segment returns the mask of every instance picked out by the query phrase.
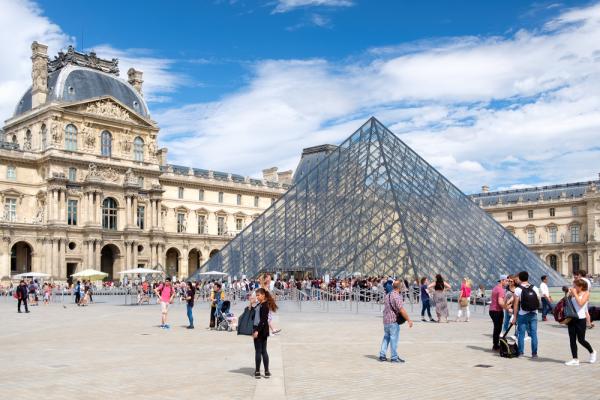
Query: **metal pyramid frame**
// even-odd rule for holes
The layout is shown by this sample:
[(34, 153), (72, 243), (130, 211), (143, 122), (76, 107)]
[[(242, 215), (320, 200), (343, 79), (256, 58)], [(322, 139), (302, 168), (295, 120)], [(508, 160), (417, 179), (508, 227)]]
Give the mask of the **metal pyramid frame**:
[(551, 269), (512, 234), (505, 229), (375, 118), (370, 119), (331, 153), (300, 178), (289, 190), (199, 269), (191, 279), (199, 279), (198, 273), (204, 270), (223, 271), (238, 279), (243, 275), (252, 277), (264, 272), (311, 270), (319, 277), (327, 273), (336, 276), (360, 273), (364, 276), (385, 275), (412, 278), (441, 274), (454, 286), (467, 276), (474, 282), (493, 286), (500, 275), (527, 270), (533, 282), (539, 282), (541, 275), (548, 275), (550, 285), (560, 285), (564, 282), (560, 275)]

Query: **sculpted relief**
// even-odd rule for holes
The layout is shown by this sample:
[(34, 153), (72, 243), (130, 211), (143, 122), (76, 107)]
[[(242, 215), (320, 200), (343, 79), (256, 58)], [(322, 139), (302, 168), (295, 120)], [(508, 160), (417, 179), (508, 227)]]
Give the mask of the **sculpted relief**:
[(88, 169), (88, 173), (86, 176), (86, 181), (91, 180), (104, 180), (112, 182), (117, 182), (119, 179), (119, 174), (111, 167), (99, 169), (95, 163), (90, 163)]
[(87, 123), (83, 126), (82, 131), (82, 136), (84, 145), (86, 149), (90, 150), (94, 150), (96, 146), (96, 130), (92, 128), (90, 123)]
[(53, 122), (52, 124), (51, 133), (52, 141), (57, 144), (61, 143), (62, 141), (62, 130), (61, 130), (58, 122)]
[(109, 100), (103, 100), (101, 101), (95, 102), (87, 105), (84, 112), (91, 114), (97, 115), (110, 118), (128, 122), (133, 122), (129, 114), (129, 112), (113, 102)]

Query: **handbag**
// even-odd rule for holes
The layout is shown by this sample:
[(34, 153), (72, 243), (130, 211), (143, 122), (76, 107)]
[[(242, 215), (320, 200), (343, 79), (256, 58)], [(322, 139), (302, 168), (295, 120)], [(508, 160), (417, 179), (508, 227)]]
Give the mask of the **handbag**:
[(577, 311), (576, 311), (572, 301), (572, 296), (566, 296), (566, 298), (564, 306), (564, 317), (572, 319), (573, 318), (578, 319), (579, 317)]
[(240, 316), (238, 320), (237, 335), (246, 335), (251, 336), (253, 332), (254, 317), (255, 313), (255, 309), (245, 308), (243, 312)]
[(394, 312), (396, 315), (396, 323), (399, 325), (405, 324), (406, 320), (399, 311), (395, 310), (392, 304), (390, 297), (391, 297), (391, 294), (388, 294), (387, 297), (390, 307)]
[(461, 297), (459, 301), (460, 308), (461, 307), (468, 307), (469, 303), (469, 298), (465, 297)]

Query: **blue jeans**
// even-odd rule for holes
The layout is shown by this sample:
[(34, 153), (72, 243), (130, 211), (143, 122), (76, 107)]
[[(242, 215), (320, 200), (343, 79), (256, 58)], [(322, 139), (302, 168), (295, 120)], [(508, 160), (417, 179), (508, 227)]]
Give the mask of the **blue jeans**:
[(430, 319), (432, 319), (431, 311), (431, 307), (430, 300), (429, 298), (422, 300), (422, 304), (421, 317), (423, 318), (425, 315), (425, 311), (427, 311), (427, 313)]
[(525, 333), (527, 332), (531, 339), (532, 354), (537, 354), (538, 350), (537, 323), (537, 312), (530, 312), (524, 315), (518, 315), (517, 319), (518, 337), (518, 342), (519, 354), (523, 355), (524, 351), (524, 345)]
[(551, 303), (547, 298), (543, 297), (542, 298), (542, 317), (545, 319), (548, 313), (552, 313), (553, 308)]
[(394, 360), (398, 359), (397, 348), (398, 343), (399, 339), (400, 327), (397, 323), (392, 323), (384, 325), (384, 334), (381, 347), (380, 353), (380, 357), (386, 357), (388, 346), (391, 348), (391, 359)]
[(192, 326), (194, 326), (193, 319), (193, 314), (192, 309), (193, 311), (193, 306), (190, 306), (188, 303), (187, 306), (187, 316), (189, 321), (189, 325)]
[(510, 325), (510, 321), (512, 317), (512, 313), (511, 315), (507, 310), (504, 310), (504, 318), (502, 331), (505, 332), (506, 332)]

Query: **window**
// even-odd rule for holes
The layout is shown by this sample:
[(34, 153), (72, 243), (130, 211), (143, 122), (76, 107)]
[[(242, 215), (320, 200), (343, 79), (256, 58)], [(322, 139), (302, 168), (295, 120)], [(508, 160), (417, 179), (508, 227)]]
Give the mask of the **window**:
[(178, 190), (178, 199), (183, 199), (184, 195), (184, 189), (183, 187), (179, 187)]
[(555, 217), (555, 208), (551, 208), (550, 207), (549, 212), (550, 217)]
[(77, 169), (72, 167), (68, 169), (68, 179), (71, 181), (76, 181), (77, 179)]
[(200, 201), (204, 201), (204, 190), (202, 189), (199, 190), (198, 200)]
[(574, 254), (570, 257), (572, 257), (572, 265), (573, 273), (575, 273), (579, 271), (580, 269), (580, 258), (579, 254)]
[(40, 135), (41, 137), (41, 150), (45, 150), (47, 147), (47, 129), (45, 124), (44, 123), (41, 127)]
[(571, 242), (576, 243), (580, 241), (580, 227), (577, 225), (572, 225), (570, 229), (571, 233)]
[(101, 134), (101, 154), (102, 156), (111, 157), (112, 149), (112, 136), (110, 132), (108, 131), (103, 131)]
[(185, 214), (183, 213), (178, 213), (177, 216), (177, 231), (178, 233), (182, 233), (186, 231)]
[(7, 179), (10, 180), (16, 180), (16, 168), (15, 166), (9, 165), (7, 168)]
[(527, 231), (527, 236), (528, 244), (531, 245), (535, 244), (535, 229), (531, 228), (530, 227)]
[(70, 124), (65, 127), (65, 150), (72, 151), (77, 151), (77, 128), (72, 124)]
[(198, 234), (205, 234), (207, 233), (206, 224), (206, 216), (204, 215), (199, 215), (197, 216), (198, 228)]
[(576, 206), (572, 206), (571, 209), (572, 216), (577, 216), (578, 214), (578, 207)]
[(67, 221), (68, 225), (77, 225), (77, 215), (78, 201), (69, 199), (68, 201), (67, 216)]
[(550, 243), (554, 243), (553, 244), (557, 243), (557, 227), (555, 226), (551, 226), (549, 229), (549, 235)]
[(241, 205), (242, 201), (242, 195), (240, 194), (239, 193), (236, 197), (236, 203), (237, 205)]
[(508, 220), (512, 220), (513, 218), (513, 213), (509, 211), (508, 213), (507, 211), (507, 218)]
[(550, 267), (556, 271), (557, 269), (558, 262), (556, 261), (558, 260), (556, 255), (550, 255), (549, 258)]
[(224, 199), (224, 194), (223, 192), (219, 192), (218, 195), (218, 201), (219, 203), (223, 203)]
[(102, 216), (102, 225), (104, 229), (113, 230), (117, 230), (117, 205), (116, 201), (112, 198), (107, 198), (103, 201)]
[(236, 218), (236, 229), (237, 231), (241, 231), (243, 228), (243, 219), (241, 218)]
[(528, 218), (531, 219), (534, 217), (534, 211), (532, 210), (528, 210)]
[(218, 235), (224, 235), (226, 231), (225, 222), (225, 218), (223, 217), (218, 217), (218, 221), (217, 232)]
[(255, 196), (254, 199), (254, 207), (259, 207), (259, 196)]
[(11, 222), (15, 222), (16, 220), (16, 211), (17, 199), (7, 198), (5, 201), (4, 216), (5, 220)]
[(142, 229), (142, 231), (145, 227), (145, 206), (141, 205), (138, 205), (137, 210), (137, 224), (138, 228)]
[(134, 160), (136, 161), (143, 162), (144, 160), (144, 142), (142, 138), (138, 137), (136, 137), (134, 141)]

